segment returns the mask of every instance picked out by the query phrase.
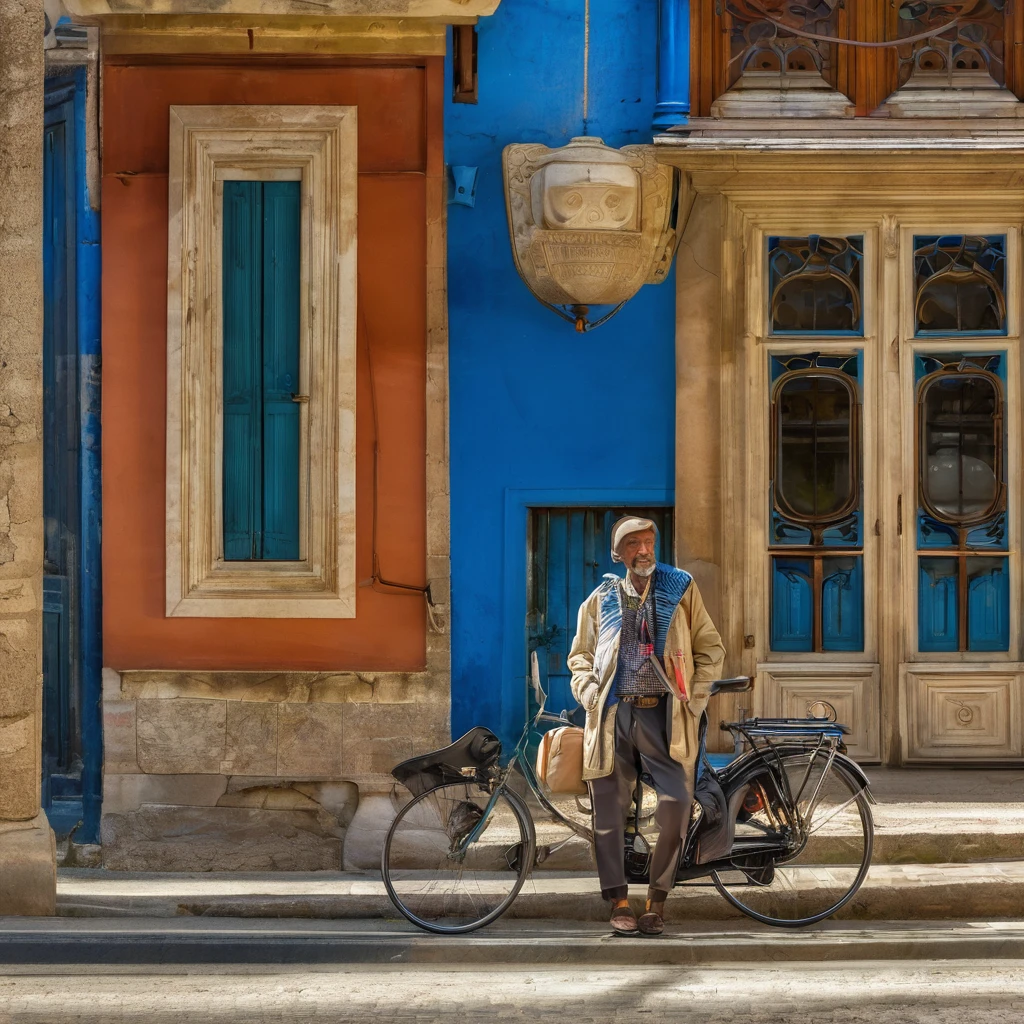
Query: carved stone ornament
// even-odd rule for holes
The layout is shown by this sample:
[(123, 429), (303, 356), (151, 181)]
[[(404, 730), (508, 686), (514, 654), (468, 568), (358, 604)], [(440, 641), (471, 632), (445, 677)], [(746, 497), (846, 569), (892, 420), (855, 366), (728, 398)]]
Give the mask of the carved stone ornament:
[(539, 144), (511, 144), (504, 149), (503, 160), (507, 209), (514, 262), (521, 277), (540, 300), (551, 305), (576, 307), (621, 303), (632, 297), (644, 283), (660, 283), (667, 275), (678, 240), (673, 201), (678, 184), (675, 170), (657, 162), (650, 147), (632, 145), (616, 151), (595, 137), (577, 137), (563, 147), (553, 149)]

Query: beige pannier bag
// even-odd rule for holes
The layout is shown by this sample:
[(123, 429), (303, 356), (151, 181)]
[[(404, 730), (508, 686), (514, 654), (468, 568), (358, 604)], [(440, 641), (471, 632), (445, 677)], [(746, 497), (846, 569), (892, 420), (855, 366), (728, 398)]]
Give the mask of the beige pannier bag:
[(536, 775), (553, 793), (571, 795), (586, 795), (587, 787), (583, 779), (583, 749), (584, 729), (572, 726), (564, 726), (545, 733), (541, 739), (537, 755)]

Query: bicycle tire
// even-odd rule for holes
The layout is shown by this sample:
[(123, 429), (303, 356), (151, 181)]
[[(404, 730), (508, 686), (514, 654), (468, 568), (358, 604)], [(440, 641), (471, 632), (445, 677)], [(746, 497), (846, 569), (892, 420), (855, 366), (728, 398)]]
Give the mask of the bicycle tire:
[[(832, 763), (821, 775), (821, 794), (831, 785), (829, 779), (837, 780), (833, 814), (817, 810), (824, 805), (824, 795), (820, 796), (816, 807), (810, 807), (813, 794), (807, 801), (812, 818), (799, 849), (790, 849), (786, 857), (771, 853), (753, 854), (758, 845), (757, 831), (745, 848), (738, 824), (736, 840), (728, 860), (732, 860), (732, 868), (711, 871), (711, 878), (718, 892), (738, 910), (757, 921), (777, 927), (803, 927), (833, 916), (855, 896), (869, 870), (873, 845), (873, 822), (870, 807), (862, 786), (841, 764)], [(752, 805), (766, 805), (750, 814), (749, 823), (760, 814), (767, 820), (778, 814), (785, 802), (778, 791), (777, 766), (768, 765), (751, 780), (747, 796), (753, 796)], [(800, 778), (811, 759), (805, 754), (792, 754), (782, 757), (782, 766)], [(818, 834), (830, 822), (836, 822), (833, 830), (837, 838), (826, 835), (808, 860), (800, 862), (813, 836)], [(834, 883), (825, 884), (820, 881), (821, 868), (827, 868)], [(769, 831), (761, 822), (756, 827)]]
[(505, 912), (518, 895), (536, 859), (536, 834), (531, 814), (516, 792), (502, 788), (477, 840), (456, 856), (452, 851), (483, 819), (491, 795), (475, 782), (453, 783), (431, 789), (413, 799), (400, 810), (387, 834), (382, 852), (381, 873), (391, 902), (408, 921), (428, 931), (440, 934), (463, 934), (492, 923)]

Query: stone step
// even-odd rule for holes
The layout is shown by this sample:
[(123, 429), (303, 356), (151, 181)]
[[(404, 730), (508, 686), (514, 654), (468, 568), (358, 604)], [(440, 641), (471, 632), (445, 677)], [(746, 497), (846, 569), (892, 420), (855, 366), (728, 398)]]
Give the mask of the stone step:
[(880, 923), (858, 928), (833, 921), (801, 930), (784, 930), (749, 924), (689, 922), (656, 938), (624, 938), (611, 935), (606, 924), (502, 922), (466, 936), (433, 936), (406, 925), (369, 921), (213, 920), (209, 918), (110, 920), (12, 919), (0, 919), (0, 964), (101, 964), (108, 970), (117, 965), (204, 963), (292, 964), (535, 964), (550, 967), (575, 964), (618, 966), (850, 961), (1024, 960), (1024, 924), (1017, 922), (942, 922)]
[[(254, 918), (400, 919), (378, 875), (334, 872), (254, 874), (175, 874), (111, 873), (100, 870), (74, 869), (59, 872), (56, 910), (63, 917), (163, 917), (194, 916)], [(874, 865), (857, 896), (836, 915), (839, 920), (885, 921), (1019, 918), (1024, 912), (1024, 860), (981, 864)], [(607, 906), (601, 898), (594, 873), (534, 872), (506, 915), (508, 919), (546, 919), (601, 922), (607, 918)], [(709, 883), (678, 886), (666, 907), (669, 922), (745, 920)], [(836, 868), (805, 869), (796, 885), (814, 890), (836, 884)], [(641, 898), (645, 887), (635, 885), (633, 892)]]
[[(1024, 804), (879, 804), (872, 808), (874, 831), (872, 863), (877, 864), (935, 864), (1014, 859), (1024, 851)], [(594, 870), (589, 845), (575, 838), (538, 866), (538, 870)], [(535, 822), (539, 846), (558, 843), (566, 837), (565, 827), (536, 817)]]

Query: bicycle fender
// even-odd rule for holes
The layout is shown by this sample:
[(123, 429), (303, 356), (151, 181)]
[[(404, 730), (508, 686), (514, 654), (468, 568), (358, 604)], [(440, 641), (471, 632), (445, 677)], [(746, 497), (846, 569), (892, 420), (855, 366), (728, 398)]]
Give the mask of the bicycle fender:
[[(773, 759), (770, 754), (763, 760), (758, 756), (748, 752), (718, 772), (719, 781), (727, 797), (738, 787), (747, 784), (765, 769), (765, 760), (770, 764)], [(848, 756), (836, 753), (833, 764), (841, 768), (854, 779), (857, 784), (866, 791), (869, 800), (873, 800), (869, 788), (869, 779), (859, 764)], [(806, 754), (806, 747), (795, 745), (777, 745), (775, 749), (780, 756)]]
[(866, 774), (859, 764), (847, 755), (837, 754), (834, 762), (844, 769), (847, 773), (853, 777), (856, 781), (864, 790), (870, 802), (875, 803), (874, 799), (870, 792), (870, 783)]

